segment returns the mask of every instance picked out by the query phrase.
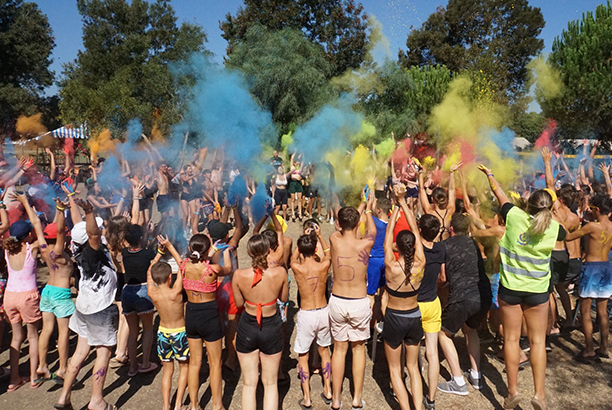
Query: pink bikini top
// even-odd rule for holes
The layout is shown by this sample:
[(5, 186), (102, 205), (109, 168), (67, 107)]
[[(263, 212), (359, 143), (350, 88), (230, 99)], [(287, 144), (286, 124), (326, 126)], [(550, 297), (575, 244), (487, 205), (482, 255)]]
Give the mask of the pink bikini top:
[(27, 292), (37, 288), (37, 265), (36, 261), (32, 256), (31, 248), (29, 243), (26, 243), (26, 257), (23, 266), (21, 270), (16, 270), (12, 269), (9, 259), (8, 252), (5, 251), (5, 258), (7, 263), (8, 275), (6, 290), (12, 292)]
[(194, 280), (185, 278), (185, 266), (188, 261), (187, 258), (181, 262), (179, 269), (183, 279), (183, 287), (185, 290), (198, 292), (205, 293), (215, 293), (218, 285), (218, 281), (216, 280), (210, 283), (203, 282), (206, 276), (212, 276), (214, 272), (214, 274), (219, 273), (210, 265), (208, 260), (203, 262), (205, 266), (205, 273), (201, 280)]

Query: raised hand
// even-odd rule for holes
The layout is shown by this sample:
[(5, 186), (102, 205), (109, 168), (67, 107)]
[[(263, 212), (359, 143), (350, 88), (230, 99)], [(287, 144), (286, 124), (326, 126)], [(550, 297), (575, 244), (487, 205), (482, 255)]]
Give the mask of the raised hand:
[(64, 202), (58, 197), (54, 199), (57, 208), (65, 208), (69, 207), (69, 202)]
[(26, 196), (25, 192), (20, 192), (16, 190), (9, 194), (9, 198), (14, 201), (20, 202), (23, 206), (24, 205), (28, 204), (27, 196)]
[(157, 239), (159, 243), (160, 247), (166, 248), (167, 247), (172, 244), (171, 243), (167, 236), (159, 235), (157, 235)]
[(94, 206), (88, 201), (84, 201), (83, 199), (77, 198), (75, 199), (75, 203), (87, 213), (88, 212), (92, 211), (94, 208)]
[(601, 172), (605, 175), (609, 175), (610, 167), (610, 165), (607, 165), (603, 162), (599, 164), (599, 168)]
[(128, 223), (132, 222), (131, 221), (131, 216), (129, 212), (128, 211), (124, 211), (121, 215), (127, 219)]
[(393, 191), (395, 198), (396, 202), (398, 203), (402, 201), (405, 201), (406, 191), (406, 186), (402, 183), (398, 183), (393, 186)]
[(544, 147), (541, 152), (542, 157), (545, 163), (549, 163), (550, 162), (552, 158), (552, 154), (549, 149), (548, 147)]
[(487, 167), (482, 164), (478, 166), (478, 169), (486, 175), (488, 176), (492, 172)]
[(455, 172), (463, 165), (462, 161), (459, 161), (451, 165), (450, 169), (450, 172)]

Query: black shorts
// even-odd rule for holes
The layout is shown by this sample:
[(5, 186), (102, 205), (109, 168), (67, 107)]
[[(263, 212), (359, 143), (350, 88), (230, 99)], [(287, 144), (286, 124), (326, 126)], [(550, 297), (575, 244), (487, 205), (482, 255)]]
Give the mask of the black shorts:
[(385, 314), (385, 321), (382, 334), (385, 343), (395, 350), (403, 342), (408, 345), (418, 345), (423, 337), (424, 333), (422, 325), (421, 314), (418, 306), (410, 310), (404, 311), (387, 308)]
[(219, 319), (218, 305), (216, 300), (203, 303), (195, 303), (187, 302), (185, 313), (185, 327), (187, 338), (194, 339), (201, 339), (208, 342), (215, 342), (223, 337), (220, 318)]
[(243, 311), (238, 325), (236, 337), (236, 351), (240, 353), (250, 353), (257, 350), (264, 354), (269, 355), (277, 354), (283, 350), (283, 343), (281, 325), (282, 327), (282, 320), (278, 311), (275, 315), (268, 317), (263, 317), (261, 330), (255, 317)]
[(568, 269), (566, 277), (564, 282), (567, 284), (576, 283), (580, 275), (581, 270), (582, 266), (582, 260), (579, 258), (574, 258), (569, 260)]
[(303, 185), (303, 196), (306, 197), (310, 197), (311, 188), (310, 185)]
[(164, 213), (169, 211), (171, 204), (171, 200), (170, 195), (158, 195), (157, 198), (157, 208), (160, 213)]
[(286, 188), (284, 189), (280, 189), (276, 188), (274, 194), (274, 198), (275, 204), (276, 206), (287, 205), (288, 203), (288, 193)]
[(466, 300), (454, 303), (448, 303), (444, 309), (441, 317), (442, 325), (442, 329), (451, 334), (456, 334), (461, 328), (465, 324), (472, 329), (477, 329), (480, 325), (482, 321), (486, 317), (491, 305), (490, 299), (488, 302), (482, 302), (477, 299), (475, 300)]
[(522, 304), (530, 306), (535, 306), (540, 305), (544, 303), (548, 303), (550, 292), (540, 293), (534, 293), (518, 291), (511, 290), (506, 288), (500, 284), (498, 295), (498, 299), (510, 305), (515, 305)]
[(551, 272), (551, 276), (549, 292), (551, 292), (555, 284), (565, 282), (567, 276), (569, 264), (569, 253), (565, 250), (553, 250), (551, 254), (551, 260), (550, 264)]

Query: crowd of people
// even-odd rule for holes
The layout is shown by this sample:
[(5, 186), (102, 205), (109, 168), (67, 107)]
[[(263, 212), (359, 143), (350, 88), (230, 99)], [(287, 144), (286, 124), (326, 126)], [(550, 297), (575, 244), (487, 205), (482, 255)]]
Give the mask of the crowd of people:
[[(411, 154), (387, 163), (390, 176), (362, 189), (359, 206), (344, 203), (335, 190), (334, 170), (330, 163), (304, 164), (299, 153), (284, 157), (275, 150), (265, 186), (266, 201), (255, 200), (260, 187), (248, 172), (216, 151), (208, 162), (206, 149), (199, 150), (189, 164), (174, 167), (152, 148), (149, 161), (99, 160), (80, 170), (69, 157), (60, 170), (50, 149), (50, 171), (25, 158), (2, 157), (0, 165), (0, 231), (4, 256), (0, 272), (0, 346), (6, 322), (11, 329), (10, 368), (0, 369), (8, 379), (8, 394), (27, 384), (33, 389), (50, 380), (63, 386), (54, 408), (72, 409), (71, 390), (93, 346), (96, 352), (88, 409), (114, 409), (103, 397), (108, 370), (128, 366), (128, 378), (158, 370), (154, 347), (161, 364), (163, 409), (199, 409), (200, 368), (208, 362), (212, 409), (223, 409), (222, 367), (240, 371), (242, 379), (241, 409), (255, 409), (257, 386), (263, 384), (263, 409), (279, 407), (278, 383), (283, 377), (281, 355), (291, 336), (287, 332), (289, 285), (295, 281), (298, 291), (294, 352), (298, 355), (298, 371), (303, 397), (298, 406), (309, 410), (318, 399), (333, 409), (341, 409), (346, 354), (352, 352), (352, 409), (366, 408), (363, 392), (368, 340), (382, 337), (394, 397), (402, 409), (435, 409), (437, 393), (468, 395), (468, 385), (479, 391), (485, 386), (480, 364), (482, 339), (493, 337), (504, 345), (497, 355), (506, 365), (508, 395), (502, 407), (510, 410), (521, 404), (517, 371), (530, 362), (535, 388), (530, 404), (537, 410), (547, 409), (545, 387), (547, 353), (552, 335), (576, 329), (575, 310), (579, 311), (586, 344), (576, 360), (590, 364), (608, 356), (608, 301), (612, 293), (612, 266), (608, 255), (612, 246), (612, 185), (609, 165), (600, 164), (601, 184), (595, 176), (593, 155), (579, 162), (576, 170), (567, 166), (562, 154), (543, 149), (544, 168), (504, 190), (488, 167), (480, 166), (488, 187), (470, 181), (461, 162), (451, 164), (447, 172), (428, 170)], [(471, 368), (462, 370), (454, 336), (461, 331), (465, 340)], [(29, 376), (23, 378), (18, 369), (24, 338), (29, 341)], [(46, 357), (56, 327), (58, 360), (53, 373)], [(315, 371), (322, 376), (323, 391), (320, 398), (311, 396), (310, 380)], [(594, 302), (599, 322), (599, 346), (595, 350), (591, 312)], [(250, 265), (239, 267), (237, 250), (245, 238)], [(446, 360), (451, 378), (440, 382), (440, 350)], [(289, 223), (298, 223), (303, 235), (293, 239), (285, 235)], [(428, 364), (426, 374), (421, 374), (419, 347), (423, 343)], [(171, 403), (175, 360), (179, 371), (175, 403)], [(324, 187), (318, 184), (316, 174), (321, 167), (330, 172)], [(326, 240), (320, 227), (330, 221), (336, 231)], [(48, 281), (40, 289), (38, 273), (43, 266), (48, 270)], [(78, 336), (76, 348), (70, 349), (71, 333)], [(578, 295), (579, 307), (574, 305), (570, 292)], [(404, 382), (404, 367), (409, 375), (409, 389)]]

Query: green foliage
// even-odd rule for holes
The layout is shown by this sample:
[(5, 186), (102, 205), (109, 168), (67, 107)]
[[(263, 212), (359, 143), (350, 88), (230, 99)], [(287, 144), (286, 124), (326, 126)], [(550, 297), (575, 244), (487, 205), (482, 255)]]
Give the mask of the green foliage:
[(523, 137), (533, 144), (546, 128), (548, 120), (547, 117), (540, 113), (532, 112), (527, 113), (523, 112), (521, 113), (517, 113), (514, 117), (510, 128), (515, 132), (517, 137)]
[(272, 113), (272, 117), (282, 132), (288, 132), (290, 124), (306, 122), (331, 96), (331, 90), (327, 78), (332, 69), (320, 47), (311, 43), (300, 31), (288, 28), (273, 32), (258, 24), (249, 28), (243, 41), (235, 46), (226, 63), (228, 68), (237, 68), (247, 75), (250, 85), (250, 91), (260, 104)]
[(450, 0), (446, 8), (440, 8), (428, 18), (421, 28), (412, 31), (407, 38), (407, 51), (399, 53), (400, 62), (406, 67), (430, 65), (446, 65), (454, 74), (467, 70), (477, 72), (484, 71), (496, 88), (496, 100), (500, 102), (513, 102), (524, 94), (524, 87), (528, 74), (527, 65), (531, 58), (543, 49), (543, 41), (537, 38), (544, 26), (544, 20), (539, 8), (530, 7), (527, 0), (485, 0), (481, 1), (463, 0)]
[(595, 134), (600, 140), (612, 141), (612, 8), (609, 0), (606, 4), (599, 5), (594, 13), (587, 12), (580, 21), (572, 21), (554, 42), (548, 62), (559, 71), (564, 87), (559, 96), (545, 99), (540, 96), (538, 100), (546, 115), (556, 119), (562, 128), (567, 132), (574, 135)]
[(156, 125), (162, 128), (179, 121), (181, 104), (176, 91), (177, 86), (169, 69), (171, 63), (186, 59), (191, 53), (204, 51), (205, 34), (199, 26), (187, 23), (177, 26), (177, 19), (169, 1), (160, 0), (150, 3), (143, 0), (134, 0), (129, 3), (125, 0), (78, 0), (77, 5), (83, 20), (83, 35), (84, 51), (80, 51), (76, 60), (64, 66), (63, 77), (60, 82), (60, 89), (62, 119), (66, 122), (82, 123), (87, 120), (94, 129), (108, 128), (118, 131), (124, 130), (128, 121), (133, 118), (140, 118), (146, 131)]
[(304, 0), (244, 0), (245, 5), (234, 16), (227, 14), (225, 21), (221, 22), (220, 27), (223, 32), (222, 37), (229, 42), (227, 54), (233, 54), (233, 48), (247, 38), (248, 29), (254, 25), (260, 24), (273, 31), (277, 31), (287, 28), (292, 28), (303, 32), (308, 39), (323, 48), (325, 57), (332, 67), (329, 76), (336, 76), (344, 73), (347, 69), (358, 68), (364, 60), (368, 41), (366, 30), (367, 26), (367, 16), (364, 12), (361, 4), (355, 5), (354, 0), (322, 0), (318, 1)]
[(362, 107), (368, 118), (377, 128), (377, 142), (390, 136), (391, 131), (399, 138), (408, 133), (416, 133), (426, 130), (426, 122), (433, 107), (441, 102), (454, 76), (449, 69), (443, 66), (437, 67), (430, 66), (405, 68), (400, 67), (397, 63), (388, 63), (379, 71), (379, 78), (380, 84), (376, 87), (377, 91), (367, 96), (362, 96)]
[(13, 135), (16, 118), (21, 114), (30, 115), (40, 110), (45, 103), (41, 98), (44, 87), (52, 85), (54, 73), (48, 69), (51, 63), (50, 54), (54, 46), (54, 37), (47, 18), (39, 9), (35, 3), (24, 2), (20, 0), (0, 0), (0, 134), (4, 136)]

